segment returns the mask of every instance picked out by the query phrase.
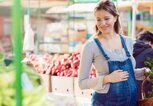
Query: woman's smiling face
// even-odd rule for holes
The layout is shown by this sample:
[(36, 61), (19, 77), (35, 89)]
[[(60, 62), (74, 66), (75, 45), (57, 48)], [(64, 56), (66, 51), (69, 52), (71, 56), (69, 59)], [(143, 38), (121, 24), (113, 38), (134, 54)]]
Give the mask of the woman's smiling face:
[(108, 34), (112, 32), (113, 30), (114, 32), (114, 23), (116, 22), (117, 18), (113, 16), (113, 15), (108, 12), (104, 10), (97, 10), (95, 13), (96, 20), (96, 24), (98, 28), (99, 31), (103, 33), (101, 34)]

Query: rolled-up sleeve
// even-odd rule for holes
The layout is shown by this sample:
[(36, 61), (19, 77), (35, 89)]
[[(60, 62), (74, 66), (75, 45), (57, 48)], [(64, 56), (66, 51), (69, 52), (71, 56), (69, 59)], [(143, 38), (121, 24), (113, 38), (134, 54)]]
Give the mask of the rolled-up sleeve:
[(144, 80), (145, 78), (144, 74), (145, 68), (138, 68), (134, 70), (135, 74), (136, 80)]
[(93, 45), (89, 43), (91, 42), (87, 42), (84, 46), (82, 50), (81, 56), (81, 60), (79, 68), (78, 81), (80, 89), (89, 89), (100, 90), (104, 89), (104, 88), (109, 85), (105, 84), (107, 85), (103, 85), (103, 77), (105, 76), (98, 76), (95, 78), (89, 78), (90, 74), (90, 72), (94, 56), (94, 52), (93, 54), (94, 48), (91, 46)]

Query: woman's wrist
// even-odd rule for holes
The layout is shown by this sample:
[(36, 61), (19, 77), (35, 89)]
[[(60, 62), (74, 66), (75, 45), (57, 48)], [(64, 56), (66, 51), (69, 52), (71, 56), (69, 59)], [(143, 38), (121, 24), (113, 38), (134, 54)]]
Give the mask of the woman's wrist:
[(105, 76), (104, 76), (103, 80), (103, 84), (111, 83), (110, 82), (110, 78), (109, 77), (111, 76), (107, 75)]

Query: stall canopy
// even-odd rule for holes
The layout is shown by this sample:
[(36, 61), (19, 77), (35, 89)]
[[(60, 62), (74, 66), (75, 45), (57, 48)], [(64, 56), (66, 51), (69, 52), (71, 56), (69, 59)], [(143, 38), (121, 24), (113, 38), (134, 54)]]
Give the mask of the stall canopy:
[[(28, 7), (30, 3), (31, 8), (38, 8), (40, 4), (41, 6), (41, 8), (49, 8), (55, 6), (67, 5), (69, 1), (70, 0), (21, 0), (22, 2), (22, 7)], [(12, 6), (12, 0), (0, 0), (0, 6), (3, 7), (8, 7)]]
[[(94, 9), (96, 5), (96, 3), (79, 3), (78, 4), (79, 0), (74, 2), (78, 2), (76, 3), (75, 3), (66, 7), (67, 6), (61, 7), (63, 8), (59, 7), (52, 7), (48, 10), (47, 11), (46, 13), (60, 13), (75, 12), (93, 12)], [(136, 2), (137, 6), (136, 4), (137, 8), (137, 11), (146, 11), (151, 13), (152, 15), (153, 13), (153, 0), (147, 0), (149, 1), (145, 0), (146, 1), (142, 0), (140, 1), (138, 1)], [(132, 10), (132, 6), (134, 5), (133, 2), (129, 1), (130, 0), (126, 1), (118, 1), (116, 0), (115, 4), (116, 4), (119, 11), (127, 11)], [(84, 2), (87, 1), (85, 0), (84, 0)]]
[[(59, 10), (57, 9), (53, 12), (58, 11), (57, 13), (64, 12), (72, 11), (83, 12), (83, 11), (85, 12), (89, 12), (93, 11), (93, 9), (98, 1), (101, 1), (99, 0), (21, 0), (22, 2), (22, 7), (28, 7), (30, 3), (30, 8), (38, 8), (41, 4), (41, 8), (51, 8), (57, 6), (67, 6), (68, 10), (67, 9), (63, 11), (63, 9), (59, 8)], [(138, 11), (147, 11), (151, 13), (152, 15), (153, 13), (153, 0), (137, 0), (135, 2), (137, 1), (138, 5), (137, 4), (138, 8), (137, 6)], [(119, 10), (122, 11), (132, 10), (133, 1), (132, 3), (131, 0), (121, 1), (123, 0), (113, 0), (113, 1), (118, 4), (117, 5)], [(12, 0), (0, 0), (0, 7), (8, 7), (12, 5)], [(69, 2), (73, 2), (74, 4), (68, 6), (69, 3)], [(50, 14), (52, 12), (51, 10)]]
[[(153, 0), (140, 0), (142, 1), (137, 1), (137, 11), (143, 11), (150, 12), (150, 14), (153, 14)], [(121, 11), (125, 11), (132, 10), (132, 8), (133, 2), (129, 1), (125, 1), (123, 2), (118, 2), (118, 9)]]

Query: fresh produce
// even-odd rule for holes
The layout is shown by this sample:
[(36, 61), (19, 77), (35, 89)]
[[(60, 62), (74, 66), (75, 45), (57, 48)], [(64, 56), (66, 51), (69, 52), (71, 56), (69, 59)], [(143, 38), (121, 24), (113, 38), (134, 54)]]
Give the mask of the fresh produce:
[[(150, 83), (153, 83), (153, 60), (152, 58), (147, 58), (147, 62), (146, 60), (145, 65), (151, 70), (147, 72), (144, 74), (147, 76), (149, 76), (149, 80), (152, 82)], [(149, 97), (153, 97), (153, 84), (152, 84), (151, 88), (151, 91), (149, 91), (147, 96)]]
[(151, 58), (147, 58), (147, 62), (146, 60), (145, 65), (150, 69), (152, 70), (150, 72), (149, 70), (149, 75), (153, 77), (153, 59)]
[(4, 61), (5, 56), (4, 55), (1, 51), (0, 53), (0, 62)]
[[(15, 69), (13, 65), (12, 64), (8, 66), (6, 66), (4, 65), (0, 67), (0, 106), (15, 106), (16, 101), (15, 94), (16, 96), (15, 81)], [(27, 74), (31, 82), (34, 87), (34, 89), (32, 90), (28, 90), (23, 87), (22, 86), (23, 90), (22, 88), (23, 96), (23, 106), (42, 106), (44, 103), (45, 102), (43, 98), (43, 93), (45, 92), (44, 88), (41, 87), (40, 84), (41, 86), (39, 79), (41, 78), (33, 71), (31, 70), (33, 69), (25, 65), (23, 65), (23, 72)]]
[(2, 68), (3, 69), (5, 65), (4, 62), (5, 56), (1, 51), (0, 54), (0, 73)]
[[(43, 74), (55, 75), (58, 76), (75, 77), (79, 76), (78, 75), (78, 71), (80, 63), (80, 53), (78, 52), (76, 53), (60, 55), (56, 54), (53, 56), (47, 54), (43, 55), (35, 55), (33, 54), (28, 57), (29, 63), (31, 63), (34, 68), (35, 68), (36, 72)], [(92, 66), (90, 74), (90, 78), (95, 77), (96, 77), (96, 75), (95, 68)]]

